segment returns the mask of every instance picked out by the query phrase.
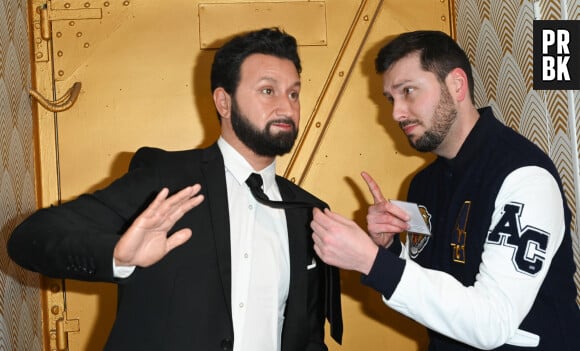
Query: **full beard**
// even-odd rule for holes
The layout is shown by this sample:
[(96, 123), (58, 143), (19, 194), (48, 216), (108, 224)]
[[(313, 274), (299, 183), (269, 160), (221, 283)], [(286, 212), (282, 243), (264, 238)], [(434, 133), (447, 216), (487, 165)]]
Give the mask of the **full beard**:
[[(268, 122), (262, 131), (257, 128), (241, 113), (235, 100), (232, 102), (231, 120), (233, 129), (238, 138), (251, 150), (258, 155), (270, 157), (281, 156), (291, 151), (298, 134), (298, 130), (294, 122), (289, 118), (281, 118), (274, 120)], [(290, 124), (291, 130), (286, 132), (281, 131), (275, 134), (271, 132), (272, 126), (277, 123), (283, 123)]]

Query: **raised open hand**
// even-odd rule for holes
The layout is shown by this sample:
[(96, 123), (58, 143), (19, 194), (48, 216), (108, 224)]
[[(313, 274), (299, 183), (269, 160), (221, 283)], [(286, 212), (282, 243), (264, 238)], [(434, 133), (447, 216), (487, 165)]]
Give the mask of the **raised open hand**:
[(168, 197), (169, 192), (167, 188), (162, 189), (151, 203), (135, 220), (121, 238), (115, 247), (114, 251), (115, 265), (120, 266), (134, 266), (147, 267), (161, 260), (165, 255), (176, 247), (186, 242), (192, 235), (191, 229), (187, 228), (181, 229), (168, 237), (168, 233), (177, 221), (187, 212), (201, 203), (205, 197), (199, 193), (201, 186), (197, 184), (186, 188)]

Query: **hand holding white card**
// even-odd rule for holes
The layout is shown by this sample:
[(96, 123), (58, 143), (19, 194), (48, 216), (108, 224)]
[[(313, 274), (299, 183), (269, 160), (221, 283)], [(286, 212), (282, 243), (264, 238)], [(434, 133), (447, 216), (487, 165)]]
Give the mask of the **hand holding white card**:
[(417, 204), (398, 200), (388, 200), (392, 203), (404, 210), (410, 217), (409, 223), (411, 228), (407, 231), (409, 232), (427, 235), (431, 235), (430, 230), (427, 225), (425, 221)]

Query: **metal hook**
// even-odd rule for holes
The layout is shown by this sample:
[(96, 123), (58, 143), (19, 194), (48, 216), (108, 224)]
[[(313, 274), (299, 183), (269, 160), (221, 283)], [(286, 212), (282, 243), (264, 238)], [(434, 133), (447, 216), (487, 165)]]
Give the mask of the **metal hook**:
[(71, 88), (61, 97), (55, 101), (51, 101), (42, 96), (40, 93), (33, 89), (29, 91), (30, 95), (37, 100), (39, 104), (49, 111), (54, 112), (62, 112), (67, 110), (71, 108), (76, 101), (80, 92), (81, 86), (81, 82), (75, 82)]

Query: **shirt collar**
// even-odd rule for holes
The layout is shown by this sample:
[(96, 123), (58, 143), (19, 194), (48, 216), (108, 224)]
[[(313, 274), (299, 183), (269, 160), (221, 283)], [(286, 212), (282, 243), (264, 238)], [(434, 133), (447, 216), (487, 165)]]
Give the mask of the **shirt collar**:
[(251, 173), (257, 173), (261, 175), (264, 183), (263, 189), (265, 191), (275, 184), (275, 172), (276, 166), (275, 159), (270, 165), (259, 171), (254, 170), (247, 160), (233, 147), (222, 137), (220, 136), (217, 143), (223, 156), (225, 169), (231, 173), (233, 177), (240, 185), (244, 183)]

